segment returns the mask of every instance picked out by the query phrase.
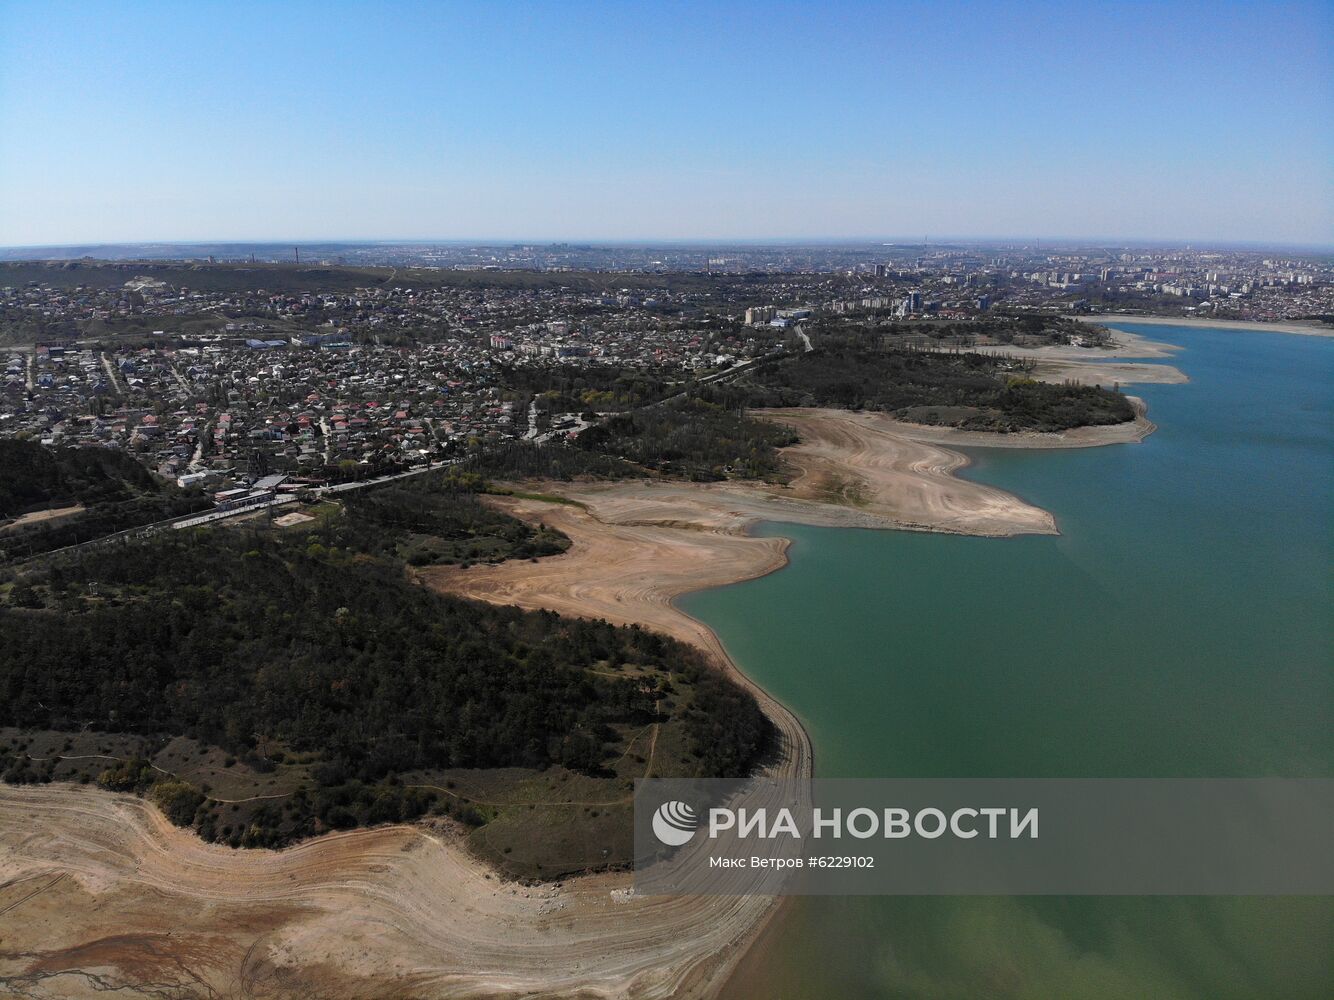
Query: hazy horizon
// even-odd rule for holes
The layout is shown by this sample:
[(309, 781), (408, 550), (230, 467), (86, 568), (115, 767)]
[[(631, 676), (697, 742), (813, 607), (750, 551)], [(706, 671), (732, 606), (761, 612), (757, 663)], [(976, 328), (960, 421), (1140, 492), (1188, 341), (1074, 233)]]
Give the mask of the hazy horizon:
[(984, 247), (1040, 245), (1044, 248), (1106, 248), (1147, 249), (1287, 250), (1311, 253), (1334, 252), (1334, 243), (1306, 243), (1260, 240), (1223, 240), (1117, 237), (1039, 236), (985, 236), (944, 234), (927, 238), (897, 237), (760, 237), (726, 236), (713, 238), (667, 237), (641, 237), (607, 238), (584, 236), (385, 237), (278, 237), (211, 239), (154, 239), (119, 241), (83, 241), (37, 244), (0, 244), (0, 251), (11, 252), (30, 250), (94, 250), (104, 248), (199, 247), (237, 247), (308, 248), (355, 246), (454, 246), (467, 247), (554, 246), (562, 244), (595, 247), (669, 248), (674, 247), (720, 248), (731, 247), (828, 247), (833, 248), (931, 246), (959, 245)]
[[(1109, 8), (981, 2), (958, 7), (916, 3), (616, 5), (546, 4), (512, 7), (453, 4), (49, 3), (0, 0), (0, 246), (22, 247), (198, 242), (880, 242), (888, 231), (960, 240), (1325, 247), (1334, 241), (1334, 8), (1324, 3)], [(383, 232), (496, 235), (384, 237)]]

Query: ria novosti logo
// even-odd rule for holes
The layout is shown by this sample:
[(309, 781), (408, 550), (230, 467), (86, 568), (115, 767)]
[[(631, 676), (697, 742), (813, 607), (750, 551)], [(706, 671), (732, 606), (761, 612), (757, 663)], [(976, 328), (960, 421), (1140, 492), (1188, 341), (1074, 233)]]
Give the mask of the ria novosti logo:
[(652, 828), (657, 839), (666, 845), (676, 847), (686, 844), (693, 836), (699, 825), (699, 820), (693, 808), (684, 802), (677, 800), (673, 800), (662, 803), (655, 812), (652, 821)]

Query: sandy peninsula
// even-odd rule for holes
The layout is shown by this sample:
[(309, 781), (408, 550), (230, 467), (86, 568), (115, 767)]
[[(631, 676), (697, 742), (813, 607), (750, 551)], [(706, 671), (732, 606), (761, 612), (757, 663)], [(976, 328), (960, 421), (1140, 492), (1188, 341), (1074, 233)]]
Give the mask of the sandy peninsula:
[(1050, 345), (1039, 347), (992, 346), (975, 348), (978, 352), (1022, 359), (1033, 363), (1033, 378), (1052, 383), (1076, 382), (1088, 385), (1121, 386), (1132, 384), (1177, 384), (1189, 381), (1188, 377), (1176, 367), (1157, 360), (1170, 358), (1181, 348), (1171, 344), (1152, 340), (1139, 334), (1113, 329), (1111, 347), (1089, 347), (1070, 345)]
[(1298, 321), (1249, 321), (1195, 317), (1159, 316), (1145, 316), (1130, 314), (1097, 314), (1068, 317), (1084, 322), (1106, 325), (1113, 325), (1117, 323), (1170, 326), (1279, 333), (1325, 337), (1334, 337), (1334, 327), (1314, 322)]
[[(489, 996), (674, 997), (714, 995), (776, 907), (768, 898), (634, 897), (626, 874), (601, 874), (530, 887), (505, 881), (469, 855), (447, 823), (394, 826), (329, 835), (280, 851), (241, 851), (204, 843), (140, 799), (67, 785), (0, 787), (0, 990), (28, 997), (131, 995), (286, 997), (470, 997)], [(677, 609), (672, 600), (684, 592), (764, 575), (785, 565), (786, 541), (748, 534), (759, 519), (998, 536), (1056, 532), (1052, 515), (996, 488), (953, 477), (967, 459), (917, 429), (877, 414), (788, 409), (767, 415), (798, 428), (803, 441), (785, 452), (798, 474), (789, 485), (655, 483), (545, 484), (572, 504), (507, 497), (492, 501), (519, 517), (557, 526), (573, 540), (568, 553), (538, 561), (420, 571), (424, 582), (443, 591), (481, 600), (649, 626), (698, 646), (754, 693), (777, 726), (782, 746), (772, 774), (811, 774), (811, 744), (796, 717), (741, 674), (711, 630)]]

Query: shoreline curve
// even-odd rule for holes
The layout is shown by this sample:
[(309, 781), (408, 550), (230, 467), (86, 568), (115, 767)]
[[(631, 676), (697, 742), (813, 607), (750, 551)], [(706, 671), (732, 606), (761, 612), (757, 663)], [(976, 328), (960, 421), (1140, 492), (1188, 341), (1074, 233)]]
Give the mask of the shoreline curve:
[[(326, 996), (388, 995), (473, 996), (525, 992), (645, 997), (710, 996), (720, 990), (746, 951), (782, 909), (782, 900), (635, 898), (625, 893), (625, 874), (601, 873), (538, 886), (507, 884), (466, 851), (447, 827), (393, 826), (326, 835), (280, 851), (231, 851), (171, 826), (155, 808), (139, 799), (71, 786), (4, 788), (0, 799), (0, 894), (20, 881), (39, 885), (39, 893), (18, 899), (41, 935), (34, 992), (48, 982), (60, 996), (95, 995), (102, 981), (86, 978), (127, 963), (143, 981), (187, 971), (194, 982), (259, 976)], [(715, 632), (674, 604), (683, 594), (764, 576), (788, 565), (788, 538), (755, 536), (750, 529), (761, 521), (1002, 535), (1056, 533), (1052, 515), (996, 488), (952, 476), (970, 457), (936, 443), (913, 439), (918, 429), (882, 425), (886, 417), (833, 411), (784, 411), (772, 416), (801, 423), (807, 439), (789, 451), (802, 474), (791, 487), (720, 484), (562, 484), (555, 488), (583, 506), (494, 497), (489, 502), (573, 531), (570, 552), (532, 563), (418, 571), (435, 587), (465, 596), (658, 628), (699, 647), (756, 697), (779, 731), (782, 751), (772, 766), (791, 774), (813, 774), (813, 746), (800, 719), (739, 667)], [(134, 934), (110, 933), (125, 910), (135, 913)], [(24, 972), (0, 960), (0, 984)]]

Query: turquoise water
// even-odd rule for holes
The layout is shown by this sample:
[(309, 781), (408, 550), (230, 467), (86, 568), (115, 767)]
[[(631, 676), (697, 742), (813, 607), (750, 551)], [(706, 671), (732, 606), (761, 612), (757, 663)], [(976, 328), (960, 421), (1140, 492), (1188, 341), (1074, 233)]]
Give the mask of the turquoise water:
[[(770, 524), (762, 532), (792, 538), (791, 566), (764, 579), (688, 596), (681, 606), (714, 627), (742, 667), (798, 714), (811, 732), (819, 776), (1334, 776), (1334, 635), (1330, 617), (1334, 468), (1334, 342), (1316, 337), (1125, 325), (1129, 329), (1185, 347), (1172, 361), (1193, 379), (1184, 386), (1135, 386), (1160, 429), (1142, 444), (1059, 452), (974, 451), (967, 476), (1003, 487), (1056, 514), (1062, 536), (1001, 540)], [(726, 995), (739, 998), (908, 997), (1326, 997), (1334, 995), (1334, 901), (1290, 899), (863, 899), (797, 899), (751, 955)]]

